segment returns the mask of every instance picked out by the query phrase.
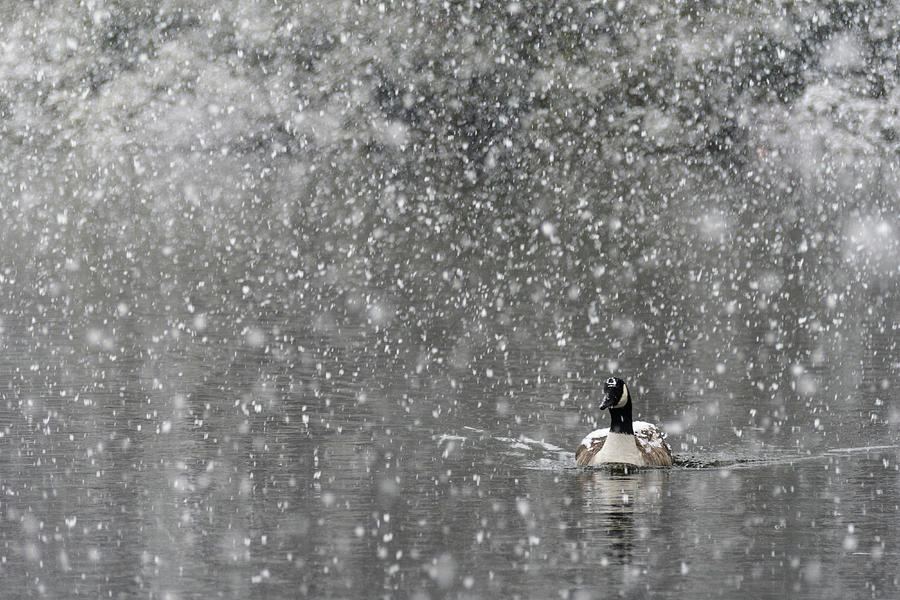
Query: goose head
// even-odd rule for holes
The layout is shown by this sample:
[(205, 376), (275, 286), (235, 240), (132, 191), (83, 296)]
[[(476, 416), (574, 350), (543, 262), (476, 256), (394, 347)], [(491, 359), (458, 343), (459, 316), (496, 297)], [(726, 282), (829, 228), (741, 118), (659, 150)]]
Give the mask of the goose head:
[(611, 409), (620, 409), (625, 407), (630, 401), (630, 397), (627, 386), (621, 378), (611, 377), (605, 381), (604, 388), (605, 396), (600, 406), (600, 410)]

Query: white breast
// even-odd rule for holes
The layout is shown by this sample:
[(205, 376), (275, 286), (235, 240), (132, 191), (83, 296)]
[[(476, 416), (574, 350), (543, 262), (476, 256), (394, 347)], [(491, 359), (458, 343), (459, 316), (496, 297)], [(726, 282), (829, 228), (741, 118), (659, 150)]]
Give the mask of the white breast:
[(609, 433), (601, 450), (595, 455), (591, 461), (590, 465), (597, 465), (605, 463), (623, 463), (644, 466), (646, 463), (643, 455), (639, 450), (637, 446), (635, 437), (631, 434), (615, 433)]

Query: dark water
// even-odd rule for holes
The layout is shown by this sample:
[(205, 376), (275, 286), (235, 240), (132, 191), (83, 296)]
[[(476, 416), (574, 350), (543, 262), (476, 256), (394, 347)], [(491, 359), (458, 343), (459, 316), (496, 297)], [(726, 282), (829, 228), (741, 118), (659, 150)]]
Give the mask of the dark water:
[[(886, 380), (895, 370), (870, 373), (877, 385), (847, 390), (848, 382), (821, 375), (817, 389), (778, 395), (726, 370), (708, 389), (672, 384), (668, 372), (640, 377), (637, 413), (667, 426), (680, 467), (631, 471), (574, 468), (572, 449), (593, 425), (592, 386), (609, 369), (590, 365), (589, 339), (574, 340), (565, 348), (512, 347), (508, 361), (449, 374), (434, 367), (410, 368), (392, 353), (362, 370), (367, 349), (338, 349), (298, 339), (293, 331), (251, 330), (235, 338), (190, 335), (190, 344), (147, 318), (132, 318), (131, 330), (106, 349), (100, 330), (73, 341), (71, 322), (37, 326), (8, 319), (4, 324), (2, 475), (1, 567), (5, 585), (19, 597), (61, 596), (186, 598), (221, 597), (634, 597), (890, 597), (898, 593), (900, 450)], [(867, 347), (872, 356), (886, 350), (880, 346)]]

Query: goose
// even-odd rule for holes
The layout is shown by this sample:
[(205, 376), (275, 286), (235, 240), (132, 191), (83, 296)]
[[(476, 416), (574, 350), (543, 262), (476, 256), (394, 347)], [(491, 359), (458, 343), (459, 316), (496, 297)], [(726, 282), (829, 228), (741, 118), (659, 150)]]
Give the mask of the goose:
[(632, 397), (624, 380), (611, 376), (604, 384), (605, 397), (600, 406), (600, 410), (609, 409), (612, 420), (610, 427), (596, 430), (586, 436), (576, 450), (575, 457), (577, 466), (590, 466), (608, 463), (621, 463), (640, 466), (672, 466), (674, 462), (671, 448), (665, 440), (665, 435), (658, 426), (644, 421), (632, 421)]

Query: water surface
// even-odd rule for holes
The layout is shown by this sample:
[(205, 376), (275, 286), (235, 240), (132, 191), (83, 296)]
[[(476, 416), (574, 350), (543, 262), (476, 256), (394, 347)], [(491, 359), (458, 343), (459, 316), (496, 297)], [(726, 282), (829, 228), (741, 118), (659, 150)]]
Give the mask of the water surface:
[(576, 375), (557, 367), (545, 375), (527, 371), (527, 361), (484, 367), (454, 377), (392, 366), (366, 369), (306, 340), (279, 344), (274, 338), (194, 339), (175, 365), (171, 330), (153, 344), (90, 350), (89, 342), (7, 320), (6, 348), (47, 345), (49, 357), (38, 361), (24, 352), (6, 352), (2, 417), (3, 567), (5, 582), (25, 595), (149, 595), (153, 597), (344, 597), (399, 596), (521, 597), (684, 596), (889, 596), (897, 589), (898, 447), (879, 389), (856, 394), (850, 405), (811, 413), (819, 395), (796, 397), (782, 409), (742, 377), (695, 398), (675, 388), (667, 398), (649, 389), (638, 396), (636, 412), (667, 425), (679, 467), (632, 471), (575, 468), (572, 448), (604, 415), (597, 414), (591, 375)]

